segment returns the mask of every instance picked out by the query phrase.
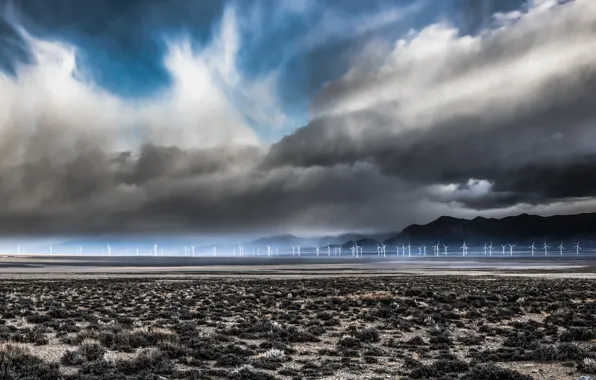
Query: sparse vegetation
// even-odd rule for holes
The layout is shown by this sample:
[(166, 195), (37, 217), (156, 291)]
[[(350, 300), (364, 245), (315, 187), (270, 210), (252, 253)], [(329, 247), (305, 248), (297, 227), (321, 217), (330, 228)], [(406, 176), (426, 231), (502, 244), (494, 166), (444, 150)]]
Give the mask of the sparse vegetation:
[(596, 288), (590, 280), (511, 278), (497, 281), (493, 278), (412, 276), (408, 277), (271, 279), (262, 278), (170, 279), (51, 280), (7, 280), (0, 282), (0, 353), (0, 379), (14, 380), (143, 379), (253, 379), (340, 378), (347, 373), (366, 379), (382, 378), (484, 380), (524, 380), (533, 378), (531, 371), (518, 369), (516, 363), (557, 366), (569, 379), (596, 372)]

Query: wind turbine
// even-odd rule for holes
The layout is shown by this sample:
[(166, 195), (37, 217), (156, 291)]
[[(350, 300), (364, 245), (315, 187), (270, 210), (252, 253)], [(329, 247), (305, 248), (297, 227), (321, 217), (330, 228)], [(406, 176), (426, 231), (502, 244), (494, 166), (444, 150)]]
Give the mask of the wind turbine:
[[(217, 250), (216, 246), (213, 246), (213, 255), (216, 256), (217, 256)], [(192, 257), (194, 257), (194, 246), (190, 247), (192, 248)]]
[[(192, 257), (195, 257), (195, 246), (191, 246), (191, 251)], [(214, 247), (214, 254), (216, 257), (216, 248), (214, 245), (213, 249)]]
[(447, 255), (448, 253), (448, 249), (449, 247), (443, 244), (444, 250), (444, 254)]
[(425, 245), (421, 246), (423, 247), (423, 255), (426, 256), (426, 246)]
[(545, 241), (544, 243), (544, 247), (543, 248), (545, 252), (545, 256), (547, 255), (548, 249), (549, 248), (551, 247), (547, 245)]
[(53, 250), (51, 244), (49, 247), (49, 255), (53, 255)]
[(139, 256), (139, 249), (137, 246), (136, 251), (136, 256)]
[(489, 256), (492, 256), (493, 249), (492, 242), (489, 244), (488, 250), (489, 248)]
[(294, 257), (295, 255), (295, 248), (297, 247), (293, 246), (292, 247), (292, 253)]
[(580, 248), (579, 243), (578, 241), (574, 247), (576, 250), (576, 255), (579, 255), (579, 250), (581, 250), (581, 246)]
[(560, 255), (563, 255), (564, 245), (563, 247), (563, 242), (561, 242), (560, 246), (556, 247), (560, 249)]
[(422, 255), (422, 246), (421, 246), (418, 248), (419, 256)]
[[(332, 255), (331, 254), (331, 248), (329, 245), (327, 250), (328, 252), (328, 256)], [(353, 251), (352, 254), (353, 256)]]
[(514, 255), (513, 254), (513, 247), (517, 246), (516, 245), (508, 244), (510, 249), (510, 256)]
[(186, 245), (184, 248), (184, 255), (185, 257), (188, 256), (188, 248)]
[(154, 247), (154, 256), (158, 256), (158, 246), (155, 242)]
[(411, 257), (411, 244), (409, 243), (407, 247), (408, 249), (408, 256)]
[(396, 246), (396, 255), (399, 256), (399, 250), (400, 250), (398, 246), (396, 244), (395, 248)]
[(380, 245), (378, 243), (377, 245), (377, 255), (379, 256), (381, 255), (381, 251), (382, 249)]
[(383, 257), (386, 257), (386, 244), (384, 244), (382, 245)]
[(527, 247), (531, 249), (531, 253), (533, 257), (534, 255), (534, 253), (536, 249), (535, 244), (535, 242), (533, 242), (531, 246)]
[(316, 255), (319, 256), (320, 251), (318, 246), (316, 246)]
[(440, 242), (436, 242), (438, 243), (434, 246), (433, 247), (435, 253), (438, 258), (440, 251), (440, 250), (439, 246)]
[[(406, 249), (405, 244), (402, 244), (402, 248), (403, 256), (405, 256)], [(409, 254), (408, 257), (411, 257)]]
[(79, 248), (79, 255), (82, 256), (83, 254), (83, 250), (81, 245)]
[(464, 240), (462, 247), (459, 248), (462, 249), (462, 255), (465, 256), (467, 255), (467, 252), (468, 248), (465, 241)]
[(484, 247), (483, 248), (484, 255), (486, 256), (488, 248), (487, 244), (485, 243)]
[(268, 246), (267, 247), (268, 256), (271, 256), (271, 248), (272, 247)]
[(505, 255), (506, 244), (504, 245), (502, 245), (502, 254)]
[(299, 257), (301, 252), (300, 249), (300, 245), (297, 245), (297, 253)]

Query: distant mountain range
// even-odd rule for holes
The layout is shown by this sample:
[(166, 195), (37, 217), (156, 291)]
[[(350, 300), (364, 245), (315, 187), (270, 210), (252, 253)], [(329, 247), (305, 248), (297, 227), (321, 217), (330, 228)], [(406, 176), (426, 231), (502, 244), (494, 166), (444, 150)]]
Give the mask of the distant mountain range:
[[(282, 235), (260, 238), (243, 244), (245, 255), (266, 255), (268, 246), (280, 254), (292, 254), (292, 246), (300, 246), (302, 253), (313, 254), (318, 246), (322, 254), (339, 247), (345, 253), (349, 253), (354, 244), (363, 247), (365, 252), (376, 252), (377, 244), (387, 244), (387, 252), (395, 252), (396, 246), (411, 245), (412, 252), (418, 252), (418, 247), (425, 245), (429, 251), (432, 245), (439, 243), (457, 250), (464, 241), (470, 247), (478, 247), (492, 243), (496, 250), (500, 250), (500, 246), (509, 243), (525, 248), (534, 242), (538, 248), (546, 241), (554, 250), (562, 241), (566, 249), (571, 249), (578, 240), (582, 247), (596, 247), (596, 212), (572, 215), (562, 215), (546, 217), (525, 214), (499, 219), (478, 217), (470, 220), (444, 216), (424, 225), (412, 225), (399, 232), (368, 235), (353, 233), (334, 236), (304, 238), (291, 235)], [(157, 238), (120, 236), (111, 238), (103, 237), (79, 238), (58, 242), (42, 242), (35, 244), (22, 241), (21, 252), (48, 252), (53, 244), (54, 252), (77, 254), (81, 248), (86, 253), (108, 254), (108, 243), (113, 254), (136, 254), (137, 248), (141, 255), (154, 254), (154, 244), (157, 244), (160, 254), (190, 255), (193, 250), (200, 256), (213, 254), (215, 245), (218, 253), (228, 255), (238, 251), (239, 242), (221, 240), (217, 242), (194, 237), (181, 238), (171, 237)], [(16, 243), (12, 242), (5, 250), (16, 250)]]
[(348, 234), (334, 237), (314, 238), (301, 238), (291, 235), (284, 235), (259, 239), (247, 244), (257, 246), (269, 245), (280, 247), (288, 247), (294, 245), (311, 248), (317, 246), (324, 248), (328, 246), (349, 249), (355, 243), (360, 246), (376, 249), (376, 244), (385, 244), (391, 247), (404, 244), (421, 245), (429, 245), (438, 243), (445, 244), (460, 244), (464, 241), (470, 246), (476, 245), (480, 246), (491, 242), (495, 245), (508, 243), (517, 244), (530, 244), (534, 241), (538, 245), (545, 241), (551, 245), (562, 242), (567, 245), (580, 241), (588, 245), (594, 245), (596, 241), (596, 213), (585, 213), (583, 214), (550, 216), (546, 217), (524, 214), (499, 219), (478, 217), (473, 219), (465, 219), (443, 216), (430, 223), (423, 225), (414, 224), (397, 233), (369, 236), (357, 234)]

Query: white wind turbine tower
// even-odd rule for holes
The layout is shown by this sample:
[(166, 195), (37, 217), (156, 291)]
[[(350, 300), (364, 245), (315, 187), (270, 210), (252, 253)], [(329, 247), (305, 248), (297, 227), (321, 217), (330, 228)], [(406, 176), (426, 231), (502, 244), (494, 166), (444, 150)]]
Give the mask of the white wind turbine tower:
[(360, 256), (361, 258), (363, 255), (363, 246), (357, 246), (357, 251), (359, 248)]
[(433, 248), (434, 252), (437, 257), (439, 256), (440, 250), (439, 246), (440, 242), (437, 242), (437, 244), (433, 246)]
[(563, 247), (563, 242), (561, 242), (560, 246), (556, 247), (559, 248), (560, 252), (560, 255), (563, 255), (564, 245)]
[[(402, 251), (404, 257), (405, 255), (406, 249), (405, 244), (402, 244)], [(408, 257), (410, 257), (409, 254)]]
[(272, 247), (268, 246), (267, 247), (268, 256), (271, 256), (271, 248)]
[(581, 246), (580, 248), (579, 243), (578, 241), (574, 247), (576, 250), (576, 255), (579, 255), (579, 250), (581, 250)]
[(407, 247), (408, 249), (408, 256), (411, 257), (411, 244), (409, 243)]
[[(216, 246), (213, 246), (212, 252), (213, 250), (213, 256), (217, 256), (217, 250)], [(192, 256), (193, 258), (195, 253), (194, 250), (194, 246), (190, 247), (192, 248)]]
[(377, 245), (377, 255), (380, 256), (381, 254), (381, 247), (378, 243)]
[(297, 252), (298, 256), (301, 256), (300, 245), (297, 245)]
[(292, 253), (294, 257), (295, 255), (295, 248), (297, 247), (293, 246), (292, 247)]
[(462, 255), (465, 256), (467, 255), (468, 246), (467, 248), (466, 243), (464, 240), (462, 247), (459, 248), (462, 249)]
[(448, 249), (449, 247), (443, 244), (444, 249), (444, 253), (446, 257), (448, 253)]
[(492, 242), (489, 244), (488, 250), (489, 248), (489, 256), (492, 256), (493, 249)]
[(419, 256), (422, 255), (422, 246), (418, 247), (418, 252)]
[(316, 248), (316, 252), (317, 258), (319, 256), (320, 252), (320, 250), (318, 246), (314, 247)]
[(81, 245), (79, 248), (79, 255), (82, 256), (83, 256), (83, 250)]
[(505, 255), (506, 245), (507, 244), (503, 245), (502, 246), (502, 254)]
[(531, 249), (531, 253), (533, 257), (534, 255), (534, 253), (536, 249), (534, 241), (531, 246), (527, 247)]
[(51, 244), (49, 247), (49, 255), (53, 255), (53, 250)]
[(396, 244), (395, 248), (396, 246), (396, 255), (399, 256), (399, 248)]
[(139, 249), (137, 246), (136, 251), (136, 256), (139, 256)]
[[(192, 257), (195, 257), (195, 246), (193, 246), (195, 245), (191, 246), (191, 251)], [(216, 248), (214, 245), (214, 253), (216, 256)]]
[(544, 247), (543, 248), (545, 252), (545, 256), (547, 255), (548, 249), (549, 248), (551, 247), (547, 245), (545, 241), (544, 243)]
[(156, 244), (155, 243), (153, 248), (154, 252), (154, 256), (158, 256), (158, 245)]
[(423, 247), (423, 255), (426, 256), (426, 246), (425, 245), (421, 246)]
[(485, 244), (483, 248), (484, 255), (486, 256), (487, 254), (488, 247), (486, 243)]
[[(331, 248), (329, 245), (327, 251), (328, 251), (328, 255), (330, 258), (331, 254)], [(352, 254), (353, 256), (353, 252), (352, 250)]]
[(382, 245), (383, 257), (386, 257), (386, 244), (384, 244)]
[(510, 256), (514, 255), (513, 254), (513, 247), (517, 246), (516, 245), (508, 244), (510, 249), (509, 248), (510, 252)]

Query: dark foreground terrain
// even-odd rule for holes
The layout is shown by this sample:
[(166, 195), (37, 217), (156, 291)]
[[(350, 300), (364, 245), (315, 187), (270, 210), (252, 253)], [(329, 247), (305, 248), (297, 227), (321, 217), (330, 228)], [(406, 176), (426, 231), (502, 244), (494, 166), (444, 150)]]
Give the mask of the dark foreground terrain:
[(571, 379), (596, 373), (596, 281), (587, 279), (444, 276), (404, 276), (400, 277), (353, 277), (289, 279), (252, 278), (154, 279), (114, 278), (110, 279), (0, 280), (0, 380), (22, 379), (270, 379), (443, 379), (488, 380)]

